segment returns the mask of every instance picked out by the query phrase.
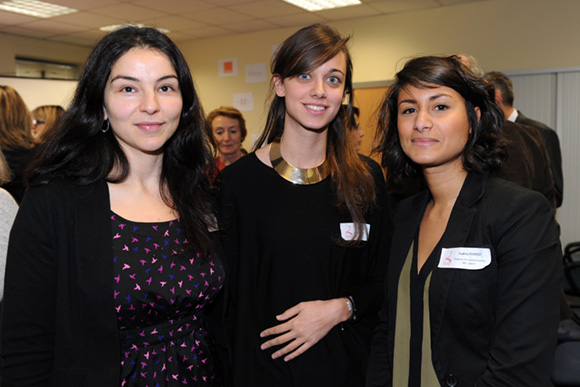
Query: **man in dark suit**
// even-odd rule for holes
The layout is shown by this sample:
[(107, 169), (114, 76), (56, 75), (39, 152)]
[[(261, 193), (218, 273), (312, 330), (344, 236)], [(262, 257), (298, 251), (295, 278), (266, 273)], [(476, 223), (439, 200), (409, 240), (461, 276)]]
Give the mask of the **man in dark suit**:
[(507, 146), (508, 156), (499, 170), (495, 172), (495, 175), (541, 193), (548, 199), (553, 208), (556, 208), (556, 198), (554, 181), (550, 169), (550, 161), (542, 136), (536, 128), (518, 124), (505, 119), (503, 127), (504, 134), (508, 142)]
[(506, 119), (513, 122), (535, 128), (540, 132), (546, 147), (550, 161), (550, 167), (554, 183), (556, 207), (560, 207), (563, 199), (563, 184), (562, 159), (559, 140), (557, 133), (546, 125), (540, 122), (527, 117), (513, 107), (514, 95), (512, 82), (506, 75), (500, 72), (490, 72), (486, 74), (486, 80), (494, 83), (496, 101), (504, 112)]

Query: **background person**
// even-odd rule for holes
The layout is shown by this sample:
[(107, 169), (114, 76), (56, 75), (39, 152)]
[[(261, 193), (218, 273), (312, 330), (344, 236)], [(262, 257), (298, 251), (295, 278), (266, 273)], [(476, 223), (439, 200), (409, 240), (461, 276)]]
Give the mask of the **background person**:
[(539, 131), (544, 141), (549, 159), (551, 172), (554, 183), (555, 193), (555, 201), (556, 207), (560, 207), (563, 200), (563, 183), (562, 158), (559, 139), (556, 131), (544, 124), (540, 122), (527, 117), (513, 107), (514, 101), (514, 94), (512, 82), (506, 75), (500, 72), (491, 71), (485, 74), (485, 79), (493, 84), (495, 89), (495, 99), (504, 113), (506, 120), (519, 124), (530, 130), (534, 128)]
[(181, 53), (169, 38), (153, 28), (124, 27), (104, 37), (90, 54), (80, 78), (74, 99), (57, 132), (43, 143), (31, 167), (32, 183), (15, 220), (9, 246), (2, 320), (2, 383), (6, 385), (65, 386), (175, 386), (192, 385), (222, 386), (221, 377), (208, 312), (222, 285), (224, 276), (216, 238), (209, 230), (215, 229), (213, 195), (207, 168), (214, 164), (204, 131), (204, 114), (189, 70)]
[(373, 342), (367, 386), (549, 386), (558, 326), (561, 267), (561, 251), (558, 229), (550, 203), (541, 194), (488, 174), (499, 167), (505, 151), (501, 132), (503, 117), (488, 86), (453, 57), (421, 57), (410, 60), (398, 74), (380, 109), (380, 149), (388, 174), (387, 179), (423, 175), (428, 189), (399, 203), (394, 214), (394, 231), (387, 278), (386, 296)]
[(32, 122), (32, 118), (30, 113), (22, 98), (16, 90), (10, 86), (0, 86), (0, 148), (5, 158), (12, 173), (12, 177), (10, 181), (4, 184), (2, 188), (6, 189), (14, 198), (17, 202), (21, 201), (25, 191), (23, 179), (24, 172), (29, 162), (32, 150), (36, 144), (31, 132)]
[(31, 113), (33, 120), (32, 133), (34, 138), (41, 141), (55, 132), (60, 123), (65, 110), (60, 105), (43, 105), (34, 109)]
[(247, 134), (245, 121), (241, 112), (237, 109), (233, 107), (219, 107), (221, 108), (211, 111), (207, 117), (208, 135), (213, 138), (218, 152), (215, 161), (219, 171), (241, 158), (244, 154), (242, 150), (242, 144)]
[(353, 106), (350, 117), (351, 118), (347, 118), (348, 122), (347, 129), (348, 127), (348, 134), (356, 152), (358, 153), (362, 144), (362, 140), (365, 134), (360, 125), (359, 118), (360, 112), (358, 107)]

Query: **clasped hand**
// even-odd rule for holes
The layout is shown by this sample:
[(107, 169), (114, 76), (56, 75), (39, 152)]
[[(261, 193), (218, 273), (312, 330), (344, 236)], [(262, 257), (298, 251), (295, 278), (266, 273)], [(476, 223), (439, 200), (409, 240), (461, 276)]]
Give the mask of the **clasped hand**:
[(260, 333), (260, 337), (264, 338), (274, 335), (279, 335), (262, 344), (260, 349), (265, 350), (274, 346), (287, 344), (272, 354), (272, 360), (284, 356), (284, 361), (289, 361), (303, 354), (320, 340), (336, 325), (350, 317), (350, 313), (344, 298), (322, 301), (314, 301), (302, 302), (287, 310), (275, 318), (279, 321), (283, 321), (283, 323), (267, 329)]

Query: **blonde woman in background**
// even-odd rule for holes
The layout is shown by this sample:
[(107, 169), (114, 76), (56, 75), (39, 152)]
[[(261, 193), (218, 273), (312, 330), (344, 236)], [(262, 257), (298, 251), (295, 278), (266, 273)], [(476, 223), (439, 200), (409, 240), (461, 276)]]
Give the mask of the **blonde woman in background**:
[(44, 105), (38, 107), (31, 112), (33, 119), (32, 133), (33, 137), (40, 141), (42, 141), (54, 132), (58, 127), (61, 121), (62, 116), (65, 111), (60, 105)]

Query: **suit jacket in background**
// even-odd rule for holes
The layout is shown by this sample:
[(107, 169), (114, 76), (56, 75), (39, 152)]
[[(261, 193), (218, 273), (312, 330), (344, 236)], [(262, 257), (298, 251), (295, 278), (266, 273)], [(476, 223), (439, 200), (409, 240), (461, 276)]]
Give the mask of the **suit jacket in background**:
[[(446, 229), (434, 254), (439, 258), (442, 248), (470, 247), (491, 249), (491, 263), (479, 271), (435, 267), (432, 273), (429, 296), (432, 360), (435, 372), (442, 386), (482, 386), (536, 387), (549, 386), (558, 329), (561, 269), (561, 250), (558, 231), (552, 208), (544, 197), (539, 194), (502, 179), (469, 173), (454, 206)], [(367, 387), (391, 386), (394, 349), (394, 337), (399, 277), (412, 242), (417, 235), (422, 216), (431, 197), (427, 190), (401, 202), (394, 215), (394, 232), (387, 277), (386, 300), (380, 313), (380, 322), (374, 337), (367, 378)]]
[(518, 115), (515, 122), (518, 123), (537, 128), (540, 132), (544, 141), (550, 161), (550, 166), (555, 188), (556, 207), (560, 207), (563, 201), (563, 183), (562, 158), (559, 139), (556, 131), (544, 124), (540, 122), (527, 117), (518, 110)]
[(502, 164), (501, 169), (495, 172), (495, 176), (514, 182), (522, 186), (541, 193), (547, 198), (554, 208), (556, 207), (556, 194), (554, 186), (554, 182), (550, 168), (550, 160), (542, 137), (538, 129), (505, 120), (503, 127), (505, 137), (508, 141), (508, 157)]

